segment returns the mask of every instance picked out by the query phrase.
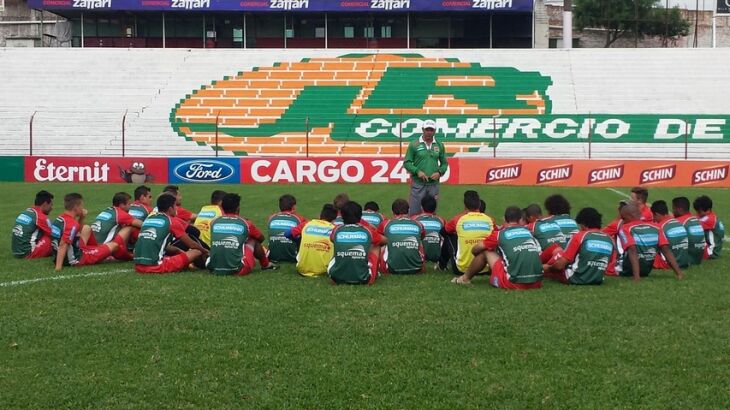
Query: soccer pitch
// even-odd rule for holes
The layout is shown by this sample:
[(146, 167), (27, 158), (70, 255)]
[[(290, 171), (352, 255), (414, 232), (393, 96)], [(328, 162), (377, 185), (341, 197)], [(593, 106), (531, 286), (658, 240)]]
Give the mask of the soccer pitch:
[[(247, 277), (214, 277), (199, 270), (163, 276), (134, 274), (131, 263), (112, 263), (53, 272), (51, 260), (20, 261), (10, 254), (10, 234), (16, 214), (31, 204), (36, 191), (47, 188), (56, 196), (53, 217), (61, 212), (64, 193), (82, 192), (91, 218), (109, 204), (115, 191), (133, 191), (133, 185), (31, 184), (3, 183), (4, 201), (0, 201), (0, 309), (0, 384), (0, 408), (248, 408), (618, 408), (730, 408), (730, 277), (730, 254), (687, 271), (685, 281), (677, 281), (671, 271), (657, 271), (637, 285), (626, 279), (608, 277), (602, 287), (571, 287), (548, 281), (539, 291), (505, 292), (489, 287), (486, 278), (478, 277), (470, 287), (450, 285), (451, 274), (429, 270), (425, 275), (383, 277), (373, 286), (334, 286), (325, 278), (301, 278), (289, 264), (274, 272), (256, 270)], [(310, 219), (340, 191), (357, 201), (376, 200), (387, 216), (392, 201), (409, 193), (406, 185), (194, 185), (182, 187), (183, 206), (195, 212), (206, 203), (213, 188), (242, 194), (242, 214), (264, 229), (267, 216), (277, 210), (278, 195), (289, 192), (298, 198), (298, 211)], [(538, 203), (553, 192), (566, 194), (576, 213), (582, 206), (595, 206), (604, 216), (604, 224), (616, 217), (616, 205), (628, 189), (587, 189), (442, 186), (439, 213), (447, 219), (462, 210), (462, 191), (475, 188), (487, 203), (487, 212), (500, 222), (505, 206)], [(692, 198), (704, 193), (711, 196), (721, 221), (730, 222), (730, 190), (650, 188), (650, 201), (682, 195)]]

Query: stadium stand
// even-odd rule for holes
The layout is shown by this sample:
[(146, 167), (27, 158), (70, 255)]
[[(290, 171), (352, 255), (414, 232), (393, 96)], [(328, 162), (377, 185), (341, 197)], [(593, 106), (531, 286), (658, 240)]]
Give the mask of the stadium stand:
[[(399, 155), (398, 142), (358, 137), (354, 118), (383, 115), (424, 118), (452, 115), (506, 118), (550, 115), (665, 115), (676, 119), (727, 115), (730, 111), (730, 73), (726, 68), (730, 50), (677, 49), (493, 50), (488, 51), (444, 50), (373, 51), (307, 50), (13, 49), (0, 49), (0, 119), (0, 153), (4, 155), (28, 155), (31, 115), (33, 119), (33, 155), (117, 156), (121, 154), (122, 119), (125, 115), (125, 149), (128, 156), (187, 156), (212, 155), (217, 115), (221, 155), (302, 155), (305, 151), (305, 123), (309, 117), (309, 153), (315, 155)], [(503, 142), (493, 147), (490, 137), (475, 140), (449, 141), (446, 149), (461, 155), (538, 158), (554, 157), (588, 158), (588, 143)], [(684, 143), (591, 143), (592, 158), (684, 158)], [(693, 159), (730, 157), (729, 144), (691, 141), (687, 155)], [(506, 83), (510, 83), (509, 96), (500, 92), (488, 94), (484, 91)], [(440, 90), (454, 87), (455, 93), (428, 94), (435, 84)], [(429, 72), (397, 71), (411, 67), (433, 68)], [(304, 89), (319, 85), (316, 94)], [(650, 142), (654, 135), (641, 135)]]

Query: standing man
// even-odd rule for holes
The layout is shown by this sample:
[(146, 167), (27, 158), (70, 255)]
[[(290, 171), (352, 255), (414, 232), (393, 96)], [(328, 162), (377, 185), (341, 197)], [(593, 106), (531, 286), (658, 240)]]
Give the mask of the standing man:
[(438, 200), (440, 178), (445, 174), (448, 168), (444, 144), (434, 139), (436, 125), (433, 120), (426, 120), (423, 125), (423, 134), (419, 139), (409, 144), (404, 161), (404, 167), (412, 176), (411, 190), (409, 203), (410, 207), (410, 216), (418, 215), (422, 212), (421, 201), (427, 194)]

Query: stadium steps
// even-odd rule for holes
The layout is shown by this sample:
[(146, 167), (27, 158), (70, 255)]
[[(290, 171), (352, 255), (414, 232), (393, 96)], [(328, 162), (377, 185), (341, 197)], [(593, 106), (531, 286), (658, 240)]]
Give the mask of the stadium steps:
[[(19, 155), (28, 153), (28, 121), (34, 112), (34, 153), (41, 155), (121, 155), (121, 121), (126, 111), (125, 130), (126, 155), (145, 156), (212, 156), (215, 116), (219, 115), (220, 154), (292, 155), (304, 153), (306, 118), (310, 117), (310, 153), (321, 155), (399, 155), (398, 141), (369, 140), (366, 145), (353, 129), (332, 129), (332, 122), (342, 123), (353, 115), (430, 116), (455, 113), (460, 115), (521, 114), (540, 116), (549, 108), (554, 115), (589, 114), (674, 114), (678, 118), (688, 115), (730, 113), (727, 64), (730, 59), (730, 50), (491, 50), (487, 53), (461, 50), (407, 50), (430, 57), (407, 60), (389, 53), (366, 57), (356, 62), (336, 56), (349, 53), (345, 50), (289, 50), (21, 49), (0, 49), (0, 99), (0, 154)], [(496, 157), (587, 158), (589, 145), (574, 143), (498, 143)], [(684, 144), (615, 144), (593, 143), (590, 150), (593, 158), (684, 158)], [(462, 155), (492, 156), (496, 152), (489, 137), (474, 142), (449, 144), (448, 151)], [(690, 144), (689, 158), (730, 158), (727, 144)], [(524, 72), (536, 74), (518, 91), (490, 90), (494, 82), (524, 78)], [(180, 135), (171, 126), (171, 111), (179, 103), (174, 122), (201, 125)], [(307, 86), (328, 84), (326, 97), (307, 98)], [(432, 93), (434, 83), (459, 88), (459, 94)], [(552, 79), (545, 96), (537, 92), (542, 74)], [(474, 62), (484, 67), (506, 67), (486, 76)], [(413, 67), (429, 68), (414, 74), (403, 69)], [(381, 87), (389, 92), (379, 92), (372, 86), (381, 79)], [(456, 75), (448, 74), (450, 67), (464, 71)], [(337, 103), (348, 101), (344, 113)]]

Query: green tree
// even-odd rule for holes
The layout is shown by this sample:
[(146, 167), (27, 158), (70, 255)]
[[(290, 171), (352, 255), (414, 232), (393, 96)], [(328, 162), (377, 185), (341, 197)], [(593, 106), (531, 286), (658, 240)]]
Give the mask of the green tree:
[(689, 23), (681, 14), (678, 8), (666, 9), (660, 6), (660, 0), (574, 0), (575, 27), (579, 30), (583, 30), (587, 28), (603, 28), (606, 32), (605, 47), (609, 47), (622, 36), (632, 35), (637, 41), (647, 35), (662, 37), (664, 46), (668, 44), (668, 39), (688, 34)]

